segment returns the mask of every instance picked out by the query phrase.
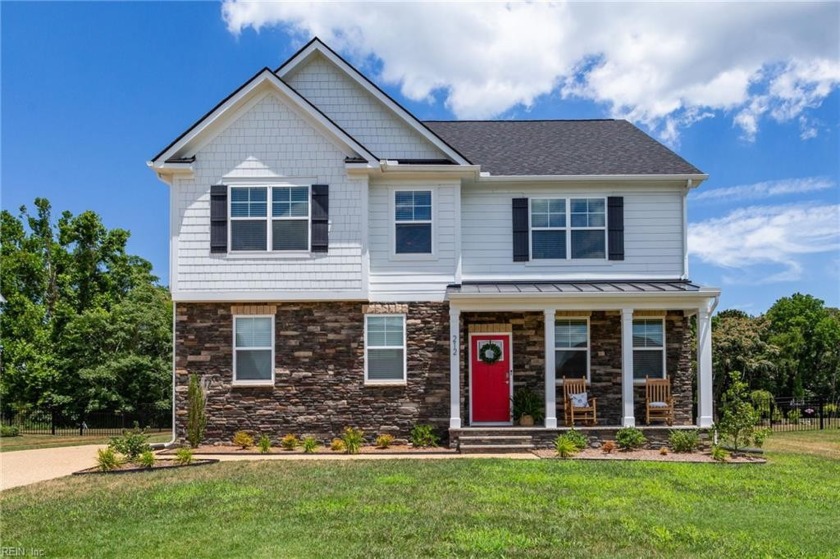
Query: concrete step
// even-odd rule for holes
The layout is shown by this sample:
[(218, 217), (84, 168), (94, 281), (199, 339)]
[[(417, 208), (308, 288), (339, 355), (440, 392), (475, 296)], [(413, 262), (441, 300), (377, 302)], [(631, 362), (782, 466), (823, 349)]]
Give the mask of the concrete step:
[(458, 450), (463, 454), (486, 454), (509, 453), (518, 453), (529, 452), (535, 448), (530, 444), (472, 444), (464, 445), (462, 444)]

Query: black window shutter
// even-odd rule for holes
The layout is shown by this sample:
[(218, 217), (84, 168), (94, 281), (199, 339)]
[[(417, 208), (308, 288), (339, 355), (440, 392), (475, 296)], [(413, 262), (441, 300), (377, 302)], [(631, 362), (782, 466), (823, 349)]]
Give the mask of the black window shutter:
[(528, 214), (528, 198), (514, 198), (512, 201), (512, 219), (513, 241), (513, 262), (519, 262), (528, 261), (530, 256), (529, 245), (529, 234), (528, 227), (529, 223)]
[(328, 252), (329, 199), (329, 185), (312, 185), (311, 198), (312, 198), (311, 221), (311, 251), (324, 253)]
[(227, 206), (227, 185), (212, 185), (210, 195), (210, 253), (226, 253), (228, 249), (227, 244), (228, 233), (227, 232), (228, 225)]
[(623, 197), (608, 197), (607, 203), (608, 211), (608, 256), (609, 260), (624, 260), (624, 208)]

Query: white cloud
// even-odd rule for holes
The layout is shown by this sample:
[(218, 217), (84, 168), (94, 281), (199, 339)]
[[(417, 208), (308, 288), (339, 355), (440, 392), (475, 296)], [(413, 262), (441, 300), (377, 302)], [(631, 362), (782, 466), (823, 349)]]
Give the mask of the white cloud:
[(797, 178), (766, 181), (750, 184), (718, 188), (691, 194), (691, 201), (721, 201), (729, 203), (734, 201), (760, 199), (789, 194), (801, 194), (834, 188), (837, 184), (829, 177), (806, 177), (804, 178)]
[[(359, 64), (366, 65), (372, 59), (381, 60), (379, 80), (399, 85), (404, 96), (421, 101), (439, 90), (457, 118), (485, 118), (499, 115), (515, 107), (530, 107), (538, 96), (549, 94), (582, 98), (605, 104), (610, 114), (641, 123), (667, 141), (675, 141), (681, 129), (713, 114), (729, 114), (748, 140), (756, 137), (762, 118), (785, 122), (805, 116), (840, 85), (840, 32), (837, 25), (840, 4), (770, 3), (500, 3), (452, 2), (448, 3), (258, 2), (225, 0), (221, 12), (230, 32), (237, 34), (248, 28), (283, 26), (303, 40), (315, 34)], [(819, 129), (808, 119), (800, 120), (802, 138), (813, 137)]]
[(690, 254), (709, 264), (735, 271), (735, 275), (728, 276), (730, 282), (770, 283), (799, 280), (804, 274), (803, 258), (809, 254), (836, 253), (840, 250), (840, 205), (794, 204), (796, 205), (760, 206), (737, 209), (720, 218), (713, 218), (689, 225), (688, 242)]

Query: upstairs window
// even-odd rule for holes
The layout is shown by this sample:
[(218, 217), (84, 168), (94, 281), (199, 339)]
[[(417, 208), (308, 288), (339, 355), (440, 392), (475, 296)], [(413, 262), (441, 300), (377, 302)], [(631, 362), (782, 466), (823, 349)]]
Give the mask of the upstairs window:
[(560, 379), (564, 377), (577, 379), (582, 378), (589, 380), (589, 352), (588, 321), (584, 319), (560, 319), (555, 321), (555, 360), (556, 378)]
[(432, 254), (432, 194), (430, 190), (421, 191), (395, 191), (395, 254)]
[(530, 206), (531, 253), (533, 259), (606, 259), (606, 203), (604, 198), (555, 198), (553, 199), (531, 199)]
[(310, 244), (310, 195), (308, 186), (280, 187), (230, 187), (230, 246), (232, 251), (308, 251)]
[(647, 377), (659, 379), (665, 378), (665, 355), (664, 332), (664, 320), (660, 319), (633, 320), (633, 365), (634, 379), (643, 380)]

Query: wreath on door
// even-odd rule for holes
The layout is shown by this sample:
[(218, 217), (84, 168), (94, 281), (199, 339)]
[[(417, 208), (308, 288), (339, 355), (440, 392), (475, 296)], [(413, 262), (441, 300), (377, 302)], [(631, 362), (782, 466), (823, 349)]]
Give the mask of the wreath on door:
[(488, 341), (479, 348), (479, 359), (486, 364), (495, 364), (500, 360), (502, 353), (501, 347), (493, 341)]

